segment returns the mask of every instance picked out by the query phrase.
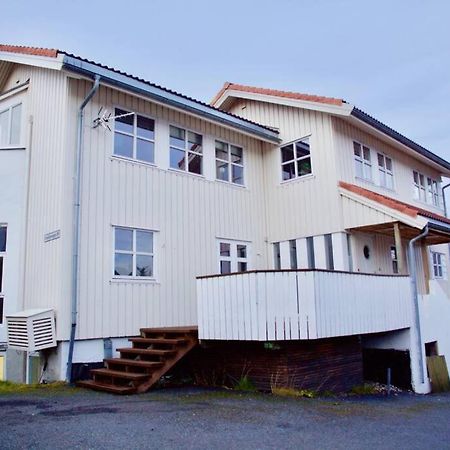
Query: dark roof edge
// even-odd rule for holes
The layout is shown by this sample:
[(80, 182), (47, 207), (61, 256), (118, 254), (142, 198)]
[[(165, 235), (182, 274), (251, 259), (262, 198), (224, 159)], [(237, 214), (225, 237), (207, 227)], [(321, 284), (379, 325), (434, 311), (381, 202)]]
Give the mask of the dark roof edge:
[(418, 144), (379, 121), (358, 108), (354, 107), (351, 112), (351, 115), (371, 126), (408, 147), (437, 164), (450, 171), (450, 163)]
[(90, 77), (95, 75), (99, 75), (103, 81), (110, 85), (122, 88), (148, 97), (156, 101), (185, 111), (239, 130), (275, 143), (280, 143), (278, 132), (262, 125), (247, 120), (218, 109), (194, 99), (185, 96), (156, 85), (147, 81), (117, 70), (64, 52), (59, 52), (64, 55), (63, 62), (63, 68), (76, 73)]

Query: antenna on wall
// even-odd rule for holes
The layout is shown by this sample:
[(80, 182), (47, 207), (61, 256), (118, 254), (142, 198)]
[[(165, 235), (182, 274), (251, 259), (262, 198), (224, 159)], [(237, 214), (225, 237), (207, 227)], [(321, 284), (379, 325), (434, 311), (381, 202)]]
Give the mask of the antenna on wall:
[(114, 116), (111, 115), (113, 114), (106, 109), (107, 108), (100, 107), (98, 114), (98, 116), (93, 122), (93, 128), (97, 128), (101, 126), (102, 127), (110, 131), (111, 131), (111, 128), (109, 124), (116, 119), (136, 114), (133, 112), (131, 112)]

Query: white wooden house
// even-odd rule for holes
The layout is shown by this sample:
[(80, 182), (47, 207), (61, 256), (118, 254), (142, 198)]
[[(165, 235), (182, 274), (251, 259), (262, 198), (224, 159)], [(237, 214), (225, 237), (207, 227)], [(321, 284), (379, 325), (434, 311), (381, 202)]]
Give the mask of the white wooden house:
[[(450, 223), (445, 217), (440, 176), (450, 176), (450, 164), (343, 100), (255, 88), (227, 83), (209, 105), (109, 67), (61, 51), (2, 45), (0, 49), (0, 296), (4, 317), (39, 307), (55, 312), (57, 347), (40, 352), (45, 380), (71, 378), (75, 367), (108, 359), (142, 328), (151, 329), (132, 342), (142, 353), (134, 361), (153, 361), (142, 352), (163, 352), (181, 331), (193, 346), (192, 332), (198, 327), (199, 348), (191, 364), (215, 367), (225, 360), (226, 370), (242, 373), (243, 364), (262, 386), (279, 377), (295, 377), (295, 385), (345, 385), (362, 379), (362, 353), (367, 349), (397, 349), (410, 355), (412, 384), (417, 393), (430, 391), (425, 362), (426, 351), (438, 352), (450, 360), (450, 292), (446, 270)], [(124, 376), (113, 363), (95, 373), (97, 387), (124, 392), (139, 390), (137, 381), (151, 370), (130, 370), (130, 361)], [(413, 251), (416, 270), (409, 270), (408, 242), (422, 234)], [(0, 342), (7, 342), (5, 320), (0, 325)], [(122, 348), (122, 364), (133, 357)], [(179, 351), (172, 365), (184, 355)]]

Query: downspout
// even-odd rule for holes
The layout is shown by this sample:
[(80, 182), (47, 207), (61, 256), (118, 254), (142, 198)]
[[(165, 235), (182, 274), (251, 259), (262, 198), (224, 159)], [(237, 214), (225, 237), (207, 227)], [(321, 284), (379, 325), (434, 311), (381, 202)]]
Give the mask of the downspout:
[(448, 217), (447, 210), (447, 205), (445, 195), (445, 189), (449, 187), (450, 185), (450, 183), (449, 183), (442, 187), (442, 193), (444, 208), (445, 217)]
[(71, 326), (67, 365), (66, 380), (72, 383), (72, 365), (77, 318), (78, 291), (79, 289), (79, 245), (81, 225), (80, 205), (81, 199), (81, 171), (82, 155), (83, 133), (83, 125), (84, 109), (97, 91), (100, 84), (100, 76), (96, 74), (93, 86), (80, 106), (78, 111), (77, 132), (77, 141), (75, 167), (73, 179), (74, 189), (73, 212), (73, 253), (72, 276), (71, 314)]
[(418, 352), (419, 361), (420, 379), (421, 383), (425, 384), (424, 373), (424, 364), (422, 348), (423, 346), (420, 322), (419, 301), (418, 297), (417, 278), (416, 261), (414, 248), (414, 244), (421, 239), (427, 236), (429, 232), (428, 225), (426, 225), (418, 236), (410, 240), (408, 244), (408, 248), (410, 271), (410, 277), (411, 283), (414, 314), (414, 327), (416, 331), (416, 349)]

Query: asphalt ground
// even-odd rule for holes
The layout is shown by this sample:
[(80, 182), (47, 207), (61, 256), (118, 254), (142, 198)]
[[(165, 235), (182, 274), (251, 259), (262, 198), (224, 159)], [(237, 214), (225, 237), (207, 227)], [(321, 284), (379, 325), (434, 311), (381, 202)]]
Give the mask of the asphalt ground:
[(423, 396), (405, 393), (390, 397), (378, 396), (316, 398), (289, 398), (263, 394), (193, 388), (162, 389), (139, 395), (122, 397), (75, 388), (0, 394), (0, 449), (259, 449), (450, 449), (450, 394), (438, 394)]

